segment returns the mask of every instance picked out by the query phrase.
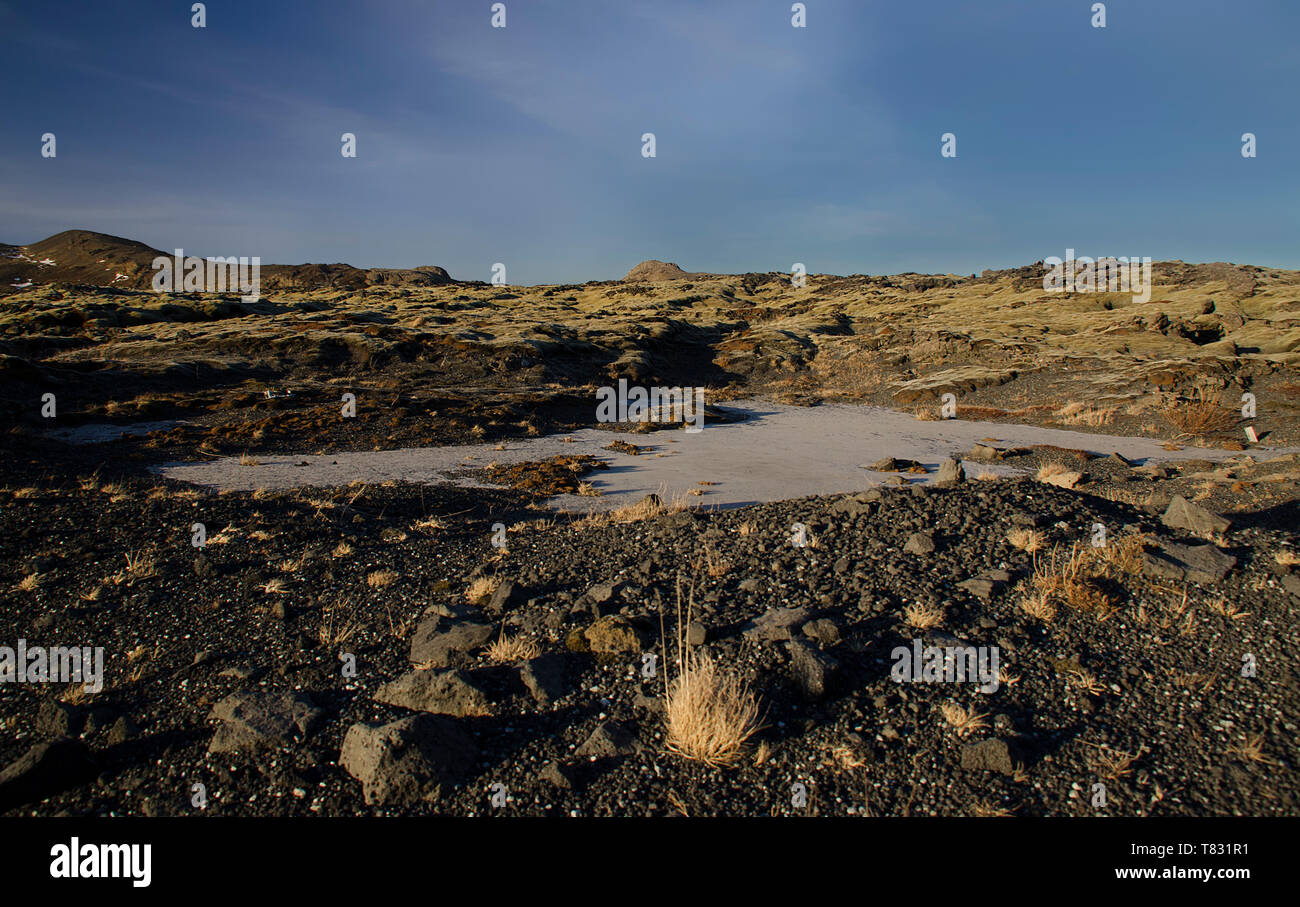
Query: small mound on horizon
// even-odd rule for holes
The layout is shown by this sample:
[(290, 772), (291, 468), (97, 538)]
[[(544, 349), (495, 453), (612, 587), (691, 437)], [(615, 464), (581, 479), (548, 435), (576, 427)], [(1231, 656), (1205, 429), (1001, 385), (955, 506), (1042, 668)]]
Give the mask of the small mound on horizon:
[(693, 275), (682, 270), (677, 264), (658, 260), (646, 260), (633, 267), (624, 278), (624, 282), (651, 282), (688, 278)]

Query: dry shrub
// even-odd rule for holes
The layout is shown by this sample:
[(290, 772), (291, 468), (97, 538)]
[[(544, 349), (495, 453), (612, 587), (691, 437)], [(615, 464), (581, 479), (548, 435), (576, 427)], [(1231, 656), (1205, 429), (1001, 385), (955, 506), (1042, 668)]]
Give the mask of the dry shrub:
[(1034, 572), (1028, 582), (1029, 587), (1020, 604), (1021, 610), (1034, 619), (1046, 621), (1055, 615), (1057, 606), (1063, 605), (1077, 611), (1095, 614), (1104, 619), (1114, 612), (1116, 606), (1112, 597), (1100, 582), (1113, 569), (1107, 562), (1108, 555), (1101, 554), (1106, 549), (1094, 549), (1075, 542), (1066, 554), (1057, 547), (1048, 559), (1035, 559)]
[(1236, 412), (1224, 406), (1216, 399), (1207, 394), (1204, 388), (1198, 388), (1191, 400), (1172, 403), (1166, 406), (1161, 413), (1163, 420), (1179, 432), (1180, 436), (1195, 437), (1228, 431), (1234, 428), (1237, 422)]
[(699, 509), (699, 503), (691, 500), (687, 492), (676, 493), (665, 505), (663, 498), (667, 490), (661, 486), (660, 493), (647, 495), (634, 504), (603, 512), (594, 511), (574, 524), (578, 528), (598, 528), (614, 524), (632, 523), (652, 519), (661, 515)]
[(1078, 401), (1072, 401), (1054, 413), (1057, 421), (1065, 425), (1082, 425), (1090, 427), (1098, 427), (1110, 424), (1115, 414), (1115, 408), (1099, 409)]
[(1091, 549), (1095, 564), (1105, 576), (1116, 579), (1123, 575), (1138, 575), (1142, 572), (1143, 556), (1147, 539), (1146, 534), (1135, 533), (1121, 536), (1103, 547)]
[(995, 419), (1015, 415), (1016, 413), (997, 407), (973, 405), (958, 405), (956, 409), (956, 417), (974, 421)]

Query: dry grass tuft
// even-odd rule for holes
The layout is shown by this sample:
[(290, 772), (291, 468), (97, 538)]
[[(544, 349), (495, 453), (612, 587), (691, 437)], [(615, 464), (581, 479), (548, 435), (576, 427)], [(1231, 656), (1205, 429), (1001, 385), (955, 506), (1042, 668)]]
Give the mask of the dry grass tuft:
[(318, 641), (325, 646), (341, 645), (354, 636), (361, 628), (361, 623), (355, 611), (345, 617), (340, 613), (341, 609), (337, 602), (332, 602), (322, 607), (322, 621), (318, 631)]
[(1107, 690), (1104, 684), (1089, 670), (1081, 666), (1076, 665), (1063, 669), (1068, 683), (1084, 693), (1095, 696), (1104, 694)]
[(731, 566), (729, 562), (721, 559), (711, 545), (706, 545), (705, 550), (705, 568), (708, 575), (713, 578), (717, 578), (725, 575), (730, 570)]
[(1216, 679), (1215, 675), (1196, 672), (1176, 671), (1172, 677), (1174, 684), (1182, 688), (1201, 693), (1207, 692), (1213, 685)]
[[(687, 648), (683, 634), (692, 617), (694, 598), (694, 576), (699, 570), (698, 561), (695, 566), (684, 615), (681, 572), (676, 581), (677, 604), (676, 677), (666, 670), (664, 698), (667, 749), (686, 758), (716, 767), (731, 766), (742, 758), (746, 744), (762, 727), (758, 699), (748, 684), (736, 674), (719, 668), (705, 650)], [(663, 635), (663, 614), (660, 610), (661, 640), (665, 653), (669, 647)]]
[(386, 568), (385, 568), (368, 573), (366, 580), (367, 585), (373, 589), (377, 589), (384, 588), (390, 585), (398, 579), (400, 575), (397, 571)]
[(939, 606), (932, 604), (913, 603), (904, 610), (904, 618), (908, 625), (919, 630), (931, 629), (942, 624), (944, 617), (943, 609)]
[(1040, 530), (1024, 528), (1016, 528), (1008, 532), (1006, 538), (1012, 546), (1029, 554), (1033, 554), (1042, 549), (1045, 542), (1045, 534)]
[(227, 525), (217, 533), (208, 537), (205, 544), (209, 546), (216, 545), (223, 545), (232, 542), (236, 537), (238, 533), (238, 529), (233, 525)]
[(605, 515), (613, 522), (618, 523), (636, 522), (653, 518), (665, 512), (665, 508), (658, 495), (647, 495), (635, 504), (619, 508)]
[(1050, 623), (1056, 615), (1057, 609), (1050, 597), (1042, 592), (1035, 590), (1026, 594), (1020, 601), (1018, 605), (1021, 611), (1033, 620), (1043, 623)]
[(998, 817), (1003, 818), (1013, 816), (1013, 810), (993, 804), (985, 800), (977, 800), (972, 807), (972, 817)]
[(661, 487), (658, 494), (647, 495), (636, 503), (609, 511), (600, 512), (594, 511), (571, 524), (574, 528), (581, 529), (601, 528), (609, 525), (630, 523), (653, 519), (661, 515), (699, 509), (699, 503), (691, 500), (689, 494), (684, 492), (673, 495), (666, 504), (662, 501), (667, 489)]
[(1021, 610), (1032, 618), (1046, 622), (1055, 616), (1057, 606), (1064, 605), (1074, 610), (1094, 614), (1105, 620), (1116, 608), (1114, 600), (1099, 581), (1109, 573), (1105, 555), (1099, 554), (1107, 549), (1092, 549), (1075, 542), (1066, 555), (1058, 548), (1054, 549), (1049, 559), (1035, 559), (1034, 572), (1028, 581), (1028, 589), (1020, 604)]
[(145, 552), (135, 553), (129, 552), (124, 555), (127, 563), (126, 572), (131, 579), (142, 579), (152, 577), (157, 575), (155, 558)]
[(830, 747), (828, 764), (832, 764), (843, 770), (853, 770), (862, 768), (869, 764), (867, 759), (852, 745), (841, 743)]
[(1274, 561), (1281, 566), (1293, 566), (1300, 565), (1300, 554), (1291, 549), (1281, 549), (1274, 554)]
[(1179, 432), (1181, 437), (1196, 437), (1228, 431), (1234, 428), (1238, 420), (1236, 412), (1224, 406), (1216, 399), (1207, 394), (1204, 388), (1198, 388), (1191, 400), (1171, 403), (1164, 408), (1161, 415), (1165, 422)]
[(959, 737), (964, 737), (977, 730), (987, 728), (989, 724), (984, 720), (989, 716), (985, 713), (978, 713), (952, 701), (947, 701), (940, 705), (939, 710), (942, 717), (953, 729)]
[(678, 674), (668, 685), (665, 706), (668, 749), (686, 758), (717, 767), (733, 765), (741, 757), (745, 743), (760, 729), (759, 708), (756, 697), (747, 684), (732, 673), (720, 669), (709, 656), (696, 650), (688, 650), (679, 659)]
[(1241, 761), (1252, 764), (1268, 765), (1272, 763), (1271, 759), (1263, 753), (1263, 734), (1246, 735), (1242, 741), (1228, 748), (1227, 753)]
[(441, 519), (434, 517), (427, 517), (416, 521), (411, 526), (412, 530), (428, 534), (432, 534), (446, 528), (446, 524)]
[(1090, 427), (1098, 427), (1110, 424), (1116, 412), (1115, 408), (1098, 409), (1078, 401), (1072, 401), (1054, 413), (1058, 422), (1065, 425), (1082, 425)]
[(1133, 764), (1140, 754), (1132, 754), (1107, 747), (1096, 747), (1088, 761), (1089, 767), (1100, 777), (1106, 780), (1117, 781), (1131, 774)]
[(1102, 547), (1090, 549), (1095, 563), (1103, 574), (1114, 578), (1124, 575), (1139, 575), (1142, 570), (1144, 552), (1148, 536), (1142, 533), (1124, 535)]
[(1218, 599), (1206, 603), (1209, 610), (1229, 620), (1242, 620), (1251, 616), (1253, 612), (1244, 611), (1241, 605), (1236, 602), (1229, 602), (1223, 594)]
[(521, 636), (506, 636), (503, 631), (499, 638), (490, 644), (485, 650), (485, 654), (489, 661), (495, 664), (511, 664), (532, 659), (541, 654), (539, 646), (531, 639)]
[(480, 605), (490, 599), (500, 585), (500, 579), (495, 577), (479, 577), (471, 582), (465, 593), (466, 601), (474, 605)]

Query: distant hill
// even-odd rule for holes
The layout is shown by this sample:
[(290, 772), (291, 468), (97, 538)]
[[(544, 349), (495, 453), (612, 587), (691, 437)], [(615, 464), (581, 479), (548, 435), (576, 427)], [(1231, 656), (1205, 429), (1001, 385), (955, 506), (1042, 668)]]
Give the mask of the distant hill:
[(624, 278), (624, 282), (654, 282), (687, 278), (697, 276), (691, 273), (683, 271), (677, 264), (655, 260), (646, 260), (633, 267)]
[(34, 284), (71, 283), (126, 287), (147, 287), (152, 274), (151, 263), (156, 256), (167, 254), (135, 241), (85, 230), (68, 230), (26, 246), (0, 245), (0, 286), (6, 287), (30, 281)]
[[(152, 263), (155, 257), (172, 255), (130, 239), (84, 230), (68, 230), (25, 246), (0, 244), (0, 294), (26, 285), (77, 284), (150, 290), (154, 273)], [(260, 269), (261, 290), (311, 290), (323, 288), (358, 289), (370, 286), (433, 286), (455, 282), (443, 268), (428, 265), (413, 269), (364, 269), (341, 263), (286, 265), (263, 264)], [(201, 254), (188, 249), (186, 254)]]

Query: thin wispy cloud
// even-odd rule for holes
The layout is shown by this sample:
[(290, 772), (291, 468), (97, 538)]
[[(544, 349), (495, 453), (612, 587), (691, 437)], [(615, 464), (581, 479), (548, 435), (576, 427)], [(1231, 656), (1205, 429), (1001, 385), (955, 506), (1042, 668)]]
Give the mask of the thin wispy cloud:
[[(1300, 19), (1291, 7), (1243, 5), (1209, 34), (1194, 21), (1211, 7), (1163, 0), (1112, 10), (1108, 28), (1093, 30), (1079, 9), (1015, 2), (976, 5), (950, 0), (917, 5), (824, 0), (808, 6), (808, 28), (791, 28), (789, 4), (657, 2), (508, 3), (508, 27), (492, 29), (490, 5), (401, 2), (266, 5), (228, 0), (210, 7), (207, 29), (191, 29), (187, 5), (65, 3), (58, 18), (10, 4), (0, 7), (11, 49), (0, 66), (14, 101), (0, 129), (0, 166), (9, 190), (0, 212), (0, 239), (32, 240), (44, 230), (84, 227), (128, 234), (168, 247), (183, 225), (190, 242), (223, 249), (247, 240), (268, 261), (342, 260), (393, 266), (437, 263), (464, 277), (485, 278), (492, 262), (509, 261), (512, 281), (541, 282), (617, 277), (640, 259), (680, 254), (695, 269), (775, 270), (812, 256), (821, 271), (966, 271), (1015, 265), (1085, 244), (1165, 257), (1297, 264), (1295, 211), (1300, 185), (1286, 152), (1300, 137), (1289, 80), (1297, 59), (1285, 25)], [(1243, 162), (1239, 135), (1257, 133), (1261, 155)], [(58, 133), (58, 160), (39, 157), (39, 136)], [(940, 157), (940, 136), (956, 133), (958, 157)], [(345, 131), (357, 136), (357, 158), (338, 154)], [(656, 135), (656, 157), (640, 154), (645, 132)]]

